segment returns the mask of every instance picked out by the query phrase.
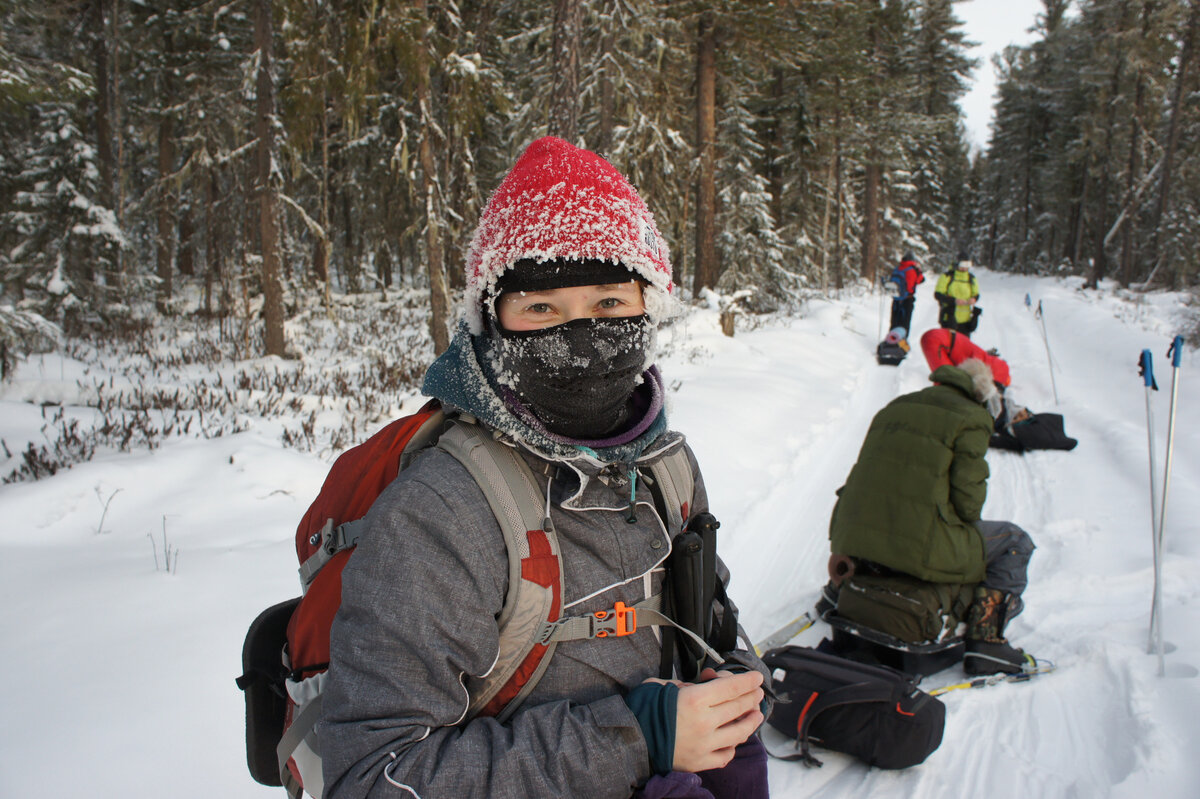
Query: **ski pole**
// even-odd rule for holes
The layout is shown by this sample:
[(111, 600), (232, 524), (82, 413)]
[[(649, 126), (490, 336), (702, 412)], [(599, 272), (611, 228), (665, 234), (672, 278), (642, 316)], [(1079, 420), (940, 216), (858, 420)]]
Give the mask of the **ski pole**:
[[(1181, 363), (1181, 356), (1183, 341), (1181, 336), (1175, 336), (1166, 355), (1172, 358), (1172, 386), (1169, 410), (1166, 452), (1165, 456), (1163, 484), (1159, 511), (1157, 517), (1156, 550), (1158, 554), (1158, 574), (1156, 574), (1156, 585), (1161, 577), (1162, 562), (1165, 556), (1164, 541), (1165, 517), (1172, 462), (1174, 427), (1178, 390), (1178, 374)], [(1155, 627), (1157, 651), (1159, 656), (1159, 676), (1164, 675), (1163, 654), (1163, 616), (1161, 604), (1161, 589), (1156, 589), (1158, 617)]]
[(878, 312), (877, 341), (881, 341), (883, 338), (882, 328), (884, 308), (884, 291), (881, 283), (880, 287)]
[(1042, 304), (1042, 300), (1039, 300), (1035, 316), (1041, 321), (1042, 333), (1045, 347), (1047, 352), (1048, 364), (1056, 406), (1059, 404), (1053, 365), (1053, 361), (1048, 341)]
[(1152, 355), (1149, 349), (1143, 349), (1139, 361), (1139, 373), (1143, 378), (1145, 388), (1147, 421), (1150, 482), (1150, 493), (1154, 578), (1148, 646), (1147, 650), (1148, 654), (1158, 653), (1161, 674), (1164, 669), (1162, 657), (1161, 639), (1158, 635), (1161, 597), (1160, 590), (1161, 563), (1158, 515), (1158, 501), (1155, 480), (1156, 461), (1154, 449), (1153, 420), (1151, 400), (1151, 391), (1156, 391), (1157, 387), (1153, 372)]

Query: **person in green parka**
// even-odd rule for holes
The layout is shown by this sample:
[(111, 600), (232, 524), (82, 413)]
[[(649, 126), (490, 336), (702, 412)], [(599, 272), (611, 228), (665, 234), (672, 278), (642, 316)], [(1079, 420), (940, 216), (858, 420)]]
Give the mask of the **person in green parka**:
[(841, 490), (831, 518), (829, 533), (832, 553), (870, 562), (925, 581), (944, 583), (979, 583), (967, 617), (965, 671), (971, 675), (1021, 671), (1032, 659), (1003, 638), (1004, 625), (1024, 607), (1020, 597), (1027, 584), (1027, 565), (1035, 545), (1028, 534), (1012, 522), (981, 521), (989, 471), (985, 458), (995, 416), (1003, 407), (991, 370), (982, 360), (970, 359), (957, 366), (941, 366), (929, 377), (934, 386), (896, 398), (874, 416), (855, 464)]

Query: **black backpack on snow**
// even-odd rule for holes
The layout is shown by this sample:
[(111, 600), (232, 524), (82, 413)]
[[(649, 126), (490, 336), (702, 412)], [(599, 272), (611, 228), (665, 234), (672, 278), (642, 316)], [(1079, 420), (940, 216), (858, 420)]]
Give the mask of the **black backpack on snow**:
[(946, 706), (938, 699), (920, 690), (915, 677), (892, 668), (860, 663), (805, 647), (791, 645), (768, 651), (761, 659), (776, 675), (771, 686), (778, 698), (767, 724), (796, 741), (799, 753), (782, 759), (799, 759), (811, 766), (822, 765), (809, 751), (810, 743), (851, 755), (879, 768), (900, 769), (922, 763), (942, 742)]

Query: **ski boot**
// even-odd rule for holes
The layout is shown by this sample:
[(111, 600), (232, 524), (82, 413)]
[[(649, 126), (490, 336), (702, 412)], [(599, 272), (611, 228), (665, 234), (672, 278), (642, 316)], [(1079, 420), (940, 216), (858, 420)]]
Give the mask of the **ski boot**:
[(1014, 674), (1023, 672), (1036, 666), (1036, 660), (1019, 648), (1012, 646), (1002, 634), (1009, 618), (1016, 615), (1020, 608), (1020, 599), (991, 588), (979, 586), (975, 590), (974, 601), (968, 610), (965, 653), (963, 659), (963, 671), (970, 676), (979, 676), (999, 673)]

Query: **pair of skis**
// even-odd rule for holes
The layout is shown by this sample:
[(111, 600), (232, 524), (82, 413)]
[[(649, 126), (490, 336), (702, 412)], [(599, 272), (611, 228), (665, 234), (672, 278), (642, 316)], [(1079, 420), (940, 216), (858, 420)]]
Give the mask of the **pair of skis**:
[(767, 651), (782, 646), (812, 626), (816, 620), (811, 613), (805, 612), (790, 621), (764, 638), (754, 646), (756, 654), (761, 657)]
[(1000, 673), (976, 678), (966, 681), (945, 686), (927, 691), (932, 696), (937, 696), (954, 691), (989, 687), (1000, 683), (1025, 682), (1039, 675), (1053, 672), (1056, 668), (1055, 663), (1048, 661), (1039, 661), (1036, 666), (1029, 666), (1022, 672), (1008, 674)]

